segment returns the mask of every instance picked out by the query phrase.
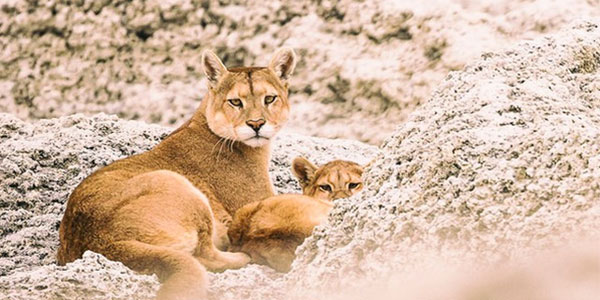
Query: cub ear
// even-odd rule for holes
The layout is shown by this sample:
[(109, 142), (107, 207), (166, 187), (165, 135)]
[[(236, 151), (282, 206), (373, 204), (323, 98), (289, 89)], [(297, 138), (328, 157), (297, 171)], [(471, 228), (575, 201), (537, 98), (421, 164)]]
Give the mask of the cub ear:
[(209, 83), (210, 87), (215, 87), (221, 77), (228, 71), (221, 61), (213, 52), (209, 50), (204, 50), (202, 57), (202, 63), (204, 71)]
[(313, 177), (317, 167), (310, 162), (306, 159), (302, 157), (296, 157), (292, 163), (292, 173), (296, 176), (300, 183), (301, 187), (305, 188), (304, 187), (309, 184)]
[(290, 75), (293, 71), (297, 62), (296, 55), (292, 49), (288, 47), (284, 47), (279, 49), (269, 63), (269, 67), (280, 79), (284, 81), (288, 79)]

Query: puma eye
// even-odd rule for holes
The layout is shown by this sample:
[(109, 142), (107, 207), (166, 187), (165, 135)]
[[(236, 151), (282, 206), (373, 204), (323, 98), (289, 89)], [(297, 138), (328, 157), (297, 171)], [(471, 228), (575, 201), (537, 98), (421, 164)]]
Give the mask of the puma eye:
[(331, 192), (331, 186), (329, 185), (319, 185), (319, 187), (322, 191)]
[(354, 189), (360, 186), (360, 183), (349, 183), (349, 187), (350, 189)]
[(275, 95), (266, 95), (264, 99), (264, 103), (267, 105), (273, 103), (277, 98), (277, 96)]
[(243, 105), (242, 101), (240, 99), (236, 98), (232, 99), (229, 99), (227, 100), (229, 104), (235, 107), (240, 107), (240, 109)]

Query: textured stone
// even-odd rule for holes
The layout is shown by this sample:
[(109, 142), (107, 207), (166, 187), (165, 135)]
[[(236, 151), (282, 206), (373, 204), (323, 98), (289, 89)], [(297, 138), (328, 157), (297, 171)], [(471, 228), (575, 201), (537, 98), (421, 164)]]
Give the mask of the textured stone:
[[(320, 225), (297, 251), (298, 257), (289, 273), (265, 286), (262, 279), (254, 290), (241, 288), (232, 296), (225, 296), (233, 277), (221, 275), (213, 281), (212, 292), (220, 299), (234, 300), (239, 295), (252, 292), (255, 299), (395, 299), (400, 295), (413, 299), (559, 299), (577, 290), (577, 299), (593, 299), (600, 291), (595, 283), (600, 275), (600, 254), (597, 250), (600, 237), (600, 111), (600, 78), (598, 54), (600, 50), (600, 29), (597, 24), (584, 22), (556, 35), (525, 42), (507, 50), (484, 54), (482, 58), (467, 65), (463, 71), (450, 73), (427, 103), (420, 107), (383, 145), (380, 153), (365, 173), (366, 181), (364, 192), (354, 197), (338, 201), (326, 224)], [(566, 245), (574, 246), (569, 251), (561, 250)], [(542, 250), (551, 252), (546, 257)]]
[(0, 4), (0, 91), (0, 111), (10, 112), (24, 119), (50, 118), (76, 113), (112, 113), (124, 118), (168, 125), (181, 124), (206, 92), (200, 57), (202, 49), (214, 49), (227, 65), (265, 65), (276, 47), (287, 45), (296, 48), (300, 58), (292, 83), (292, 100), (295, 106), (290, 125), (298, 132), (317, 136), (351, 138), (378, 144), (392, 132), (413, 110), (430, 97), (433, 90), (450, 71), (457, 70), (486, 51), (499, 49), (514, 41), (553, 32), (576, 19), (600, 16), (599, 3), (588, 0), (521, 0), (499, 1), (486, 0), (356, 1), (216, 1), (158, 1), (56, 1), (11, 0)]
[[(297, 251), (298, 257), (290, 273), (283, 275), (255, 265), (210, 275), (210, 299), (228, 300), (251, 299), (397, 299), (400, 295), (412, 299), (595, 299), (600, 292), (596, 281), (600, 274), (600, 142), (600, 19), (593, 23), (582, 22), (556, 34), (525, 42), (501, 51), (489, 52), (460, 71), (449, 73), (427, 103), (423, 104), (378, 150), (355, 141), (317, 139), (283, 134), (275, 146), (271, 173), (278, 192), (298, 191), (288, 167), (292, 157), (301, 154), (320, 163), (338, 157), (371, 164), (365, 173), (366, 183), (363, 193), (337, 202), (326, 224), (319, 226)], [(127, 273), (122, 282), (113, 278), (130, 271), (95, 254), (62, 269), (53, 265), (53, 255), (56, 248), (56, 230), (68, 192), (92, 170), (113, 160), (152, 147), (168, 132), (167, 128), (100, 115), (88, 118), (79, 115), (27, 124), (5, 113), (0, 116), (0, 215), (2, 234), (0, 238), (0, 295), (10, 294), (12, 299), (45, 299), (75, 284), (73, 296), (92, 290), (119, 299), (146, 299), (156, 287), (155, 278)], [(135, 297), (119, 284), (130, 285), (141, 292)], [(331, 10), (322, 14), (334, 19), (339, 14)], [(31, 292), (38, 282), (49, 287)], [(90, 271), (83, 274), (72, 271), (77, 266)], [(75, 277), (78, 283), (60, 279)], [(53, 277), (62, 281), (52, 286)]]
[[(149, 276), (136, 275), (121, 264), (115, 264), (96, 254), (91, 254), (82, 260), (65, 267), (57, 267), (55, 257), (58, 246), (58, 229), (69, 193), (87, 176), (96, 169), (117, 159), (149, 149), (174, 129), (132, 121), (120, 120), (117, 116), (98, 115), (87, 117), (80, 115), (44, 120), (29, 124), (7, 114), (0, 114), (0, 299), (5, 294), (11, 299), (50, 299), (75, 298), (84, 296), (88, 299), (146, 299), (156, 290), (157, 281)], [(277, 192), (301, 192), (291, 173), (291, 160), (299, 154), (321, 164), (339, 158), (348, 159), (365, 165), (378, 152), (376, 147), (349, 140), (336, 140), (334, 146), (330, 140), (283, 133), (275, 142), (270, 172)]]
[(600, 64), (600, 29), (597, 24), (583, 23), (557, 35), (538, 39), (501, 52), (484, 54), (483, 58), (467, 65), (463, 71), (450, 73), (427, 103), (414, 112), (409, 120), (384, 143), (381, 153), (366, 172), (365, 190), (361, 195), (339, 203), (331, 213), (328, 224), (318, 228), (298, 251), (300, 255), (287, 279), (301, 289), (310, 287), (320, 292), (355, 286), (356, 282), (374, 280), (415, 272), (431, 262), (452, 263), (485, 267), (534, 255), (540, 249), (564, 246), (565, 241), (585, 237), (593, 239), (597, 250), (600, 224), (600, 171), (597, 167), (600, 150), (600, 75), (597, 68)]

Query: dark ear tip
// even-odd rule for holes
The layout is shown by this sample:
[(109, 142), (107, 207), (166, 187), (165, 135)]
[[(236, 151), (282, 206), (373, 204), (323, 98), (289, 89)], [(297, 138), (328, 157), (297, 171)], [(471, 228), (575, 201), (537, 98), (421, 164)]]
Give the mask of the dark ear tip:
[(205, 49), (204, 51), (203, 49), (202, 55), (203, 59), (204, 59), (212, 55), (215, 55), (213, 51), (209, 49)]
[(293, 49), (289, 47), (280, 47), (275, 53), (269, 65), (270, 68), (282, 79), (288, 79), (291, 74), (295, 68), (296, 62), (297, 62), (296, 55)]
[(294, 58), (296, 57), (296, 54), (292, 47), (285, 46), (280, 48), (279, 47), (278, 53), (285, 53), (289, 55)]
[(221, 61), (215, 53), (208, 49), (205, 49), (202, 54), (202, 63), (204, 71), (209, 83), (209, 87), (213, 87), (218, 81), (221, 76), (227, 72), (227, 70)]
[(296, 177), (300, 177), (303, 172), (304, 174), (304, 170), (305, 160), (304, 158), (299, 156), (300, 157), (295, 157), (292, 161), (291, 165), (292, 167), (292, 171)]
[(298, 156), (294, 158), (292, 162), (292, 164), (300, 163), (308, 160), (306, 159), (305, 158), (301, 156)]
[(316, 169), (316, 167), (309, 161), (305, 158), (300, 156), (295, 158), (292, 162), (292, 171), (294, 175), (302, 181), (303, 180), (307, 180), (312, 174)]

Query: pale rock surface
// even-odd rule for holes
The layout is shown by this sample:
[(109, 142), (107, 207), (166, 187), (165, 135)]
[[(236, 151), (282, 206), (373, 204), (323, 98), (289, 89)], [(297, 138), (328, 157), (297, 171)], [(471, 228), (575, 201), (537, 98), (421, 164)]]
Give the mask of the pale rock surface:
[(79, 112), (89, 114), (101, 112), (115, 114), (123, 118), (170, 125), (181, 124), (206, 93), (200, 58), (202, 49), (214, 49), (227, 65), (265, 65), (275, 49), (283, 44), (297, 49), (300, 59), (291, 83), (294, 112), (290, 126), (297, 132), (318, 136), (351, 138), (378, 144), (406, 119), (409, 113), (430, 97), (433, 90), (450, 71), (459, 69), (485, 51), (497, 50), (513, 42), (554, 32), (576, 19), (600, 16), (600, 3), (596, 0), (461, 0), (285, 1), (229, 0), (191, 1), (187, 0), (111, 1), (9, 0), (0, 3), (0, 111), (10, 112), (24, 119), (50, 118)]
[[(353, 198), (338, 201), (329, 218), (297, 251), (298, 257), (291, 272), (282, 276), (264, 267), (254, 266), (210, 275), (210, 298), (224, 300), (255, 299), (398, 299), (399, 295), (414, 299), (565, 299), (595, 300), (600, 292), (597, 279), (600, 273), (600, 100), (600, 21), (581, 22), (562, 32), (520, 44), (507, 50), (485, 53), (480, 59), (447, 76), (427, 103), (420, 107), (383, 145), (380, 152), (356, 142), (323, 140), (283, 135), (275, 148), (271, 171), (278, 191), (297, 191), (288, 168), (292, 156), (320, 148), (320, 152), (308, 158), (322, 162), (335, 157), (366, 163), (376, 156), (367, 171), (365, 191)], [(168, 132), (167, 128), (104, 116), (87, 117), (75, 116), (27, 124), (10, 115), (0, 115), (0, 191), (2, 230), (0, 238), (0, 296), (11, 292), (11, 299), (46, 299), (65, 289), (111, 293), (115, 299), (148, 299), (157, 283), (152, 276), (123, 275), (123, 280), (102, 281), (128, 272), (126, 268), (90, 253), (85, 259), (63, 269), (52, 266), (56, 242), (56, 229), (68, 192), (95, 167), (152, 146)], [(31, 287), (35, 281), (49, 287), (40, 291)], [(70, 276), (83, 279), (76, 284), (62, 279)], [(553, 252), (570, 244), (574, 249), (562, 249), (569, 254)], [(89, 271), (83, 275), (72, 270), (77, 267)], [(134, 297), (130, 296), (133, 288), (140, 292)]]
[[(559, 34), (523, 43), (509, 50), (484, 54), (481, 59), (467, 65), (463, 71), (450, 73), (429, 101), (421, 107), (383, 144), (381, 152), (367, 171), (365, 189), (360, 195), (337, 202), (327, 223), (319, 226), (298, 250), (292, 271), (264, 288), (252, 290), (255, 299), (396, 299), (400, 296), (412, 299), (561, 299), (570, 294), (575, 299), (595, 299), (600, 292), (600, 165), (600, 24), (582, 22)], [(223, 296), (232, 281), (228, 275), (214, 280), (212, 288), (218, 299), (236, 299), (237, 295), (251, 293), (241, 288), (232, 296)], [(277, 297), (284, 290), (286, 297)]]
[(84, 253), (83, 258), (62, 267), (54, 263), (15, 272), (9, 276), (0, 279), (3, 285), (0, 289), (0, 299), (95, 299), (99, 300), (112, 299), (145, 299), (149, 300), (153, 298), (159, 286), (156, 276), (147, 276), (138, 274), (118, 262), (111, 261), (99, 254), (89, 251)]
[[(156, 290), (158, 282), (153, 276), (136, 275), (121, 264), (108, 261), (103, 256), (90, 252), (83, 259), (65, 267), (57, 267), (55, 257), (58, 246), (58, 229), (69, 193), (87, 176), (96, 169), (118, 159), (149, 149), (174, 129), (132, 121), (127, 121), (103, 114), (87, 117), (80, 115), (44, 120), (31, 124), (26, 123), (11, 115), (0, 113), (0, 299), (74, 299), (83, 297), (91, 299), (150, 299)], [(322, 163), (335, 159), (347, 159), (366, 165), (378, 151), (376, 147), (349, 140), (332, 140), (295, 135), (281, 134), (274, 144), (270, 174), (278, 193), (289, 192), (300, 193), (300, 189), (293, 177), (290, 164), (294, 157), (301, 155), (317, 163)], [(246, 270), (260, 269), (260, 274), (270, 274), (268, 269), (254, 266)]]
[(294, 283), (298, 293), (303, 294), (310, 287), (320, 294), (370, 284), (393, 275), (401, 287), (404, 278), (440, 262), (444, 265), (471, 265), (483, 268), (525, 259), (536, 254), (541, 249), (551, 249), (579, 239), (593, 240), (590, 271), (582, 280), (600, 279), (600, 183), (600, 31), (598, 23), (580, 23), (570, 30), (522, 44), (510, 50), (484, 54), (483, 58), (467, 65), (462, 72), (450, 72), (429, 101), (413, 113), (408, 121), (384, 143), (381, 153), (366, 173), (366, 189), (361, 195), (338, 203), (331, 214), (327, 225), (319, 227), (298, 251), (300, 255), (286, 280)]

